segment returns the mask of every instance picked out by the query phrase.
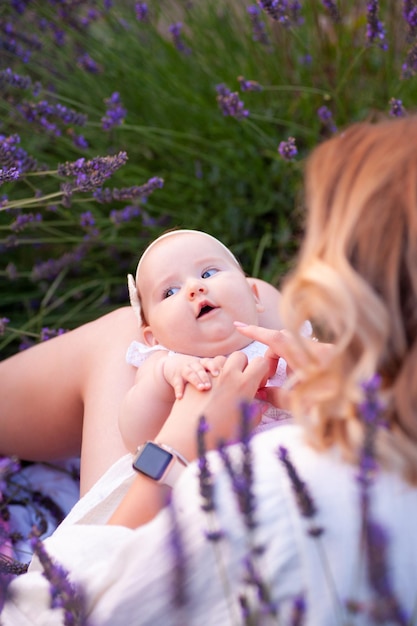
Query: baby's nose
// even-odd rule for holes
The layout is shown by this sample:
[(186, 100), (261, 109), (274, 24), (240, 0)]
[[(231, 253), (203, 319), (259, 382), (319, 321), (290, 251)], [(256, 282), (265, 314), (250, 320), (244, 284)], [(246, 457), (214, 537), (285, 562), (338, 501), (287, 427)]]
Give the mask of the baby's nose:
[(190, 299), (194, 299), (197, 295), (206, 293), (207, 289), (203, 281), (195, 279), (193, 279), (188, 282), (187, 289), (188, 295)]

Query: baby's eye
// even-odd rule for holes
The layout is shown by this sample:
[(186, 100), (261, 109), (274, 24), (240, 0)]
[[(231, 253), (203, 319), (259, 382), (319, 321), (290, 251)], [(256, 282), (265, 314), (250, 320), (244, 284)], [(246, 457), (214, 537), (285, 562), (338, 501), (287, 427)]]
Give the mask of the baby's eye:
[(212, 276), (218, 272), (219, 270), (215, 268), (211, 268), (211, 269), (206, 270), (202, 273), (201, 277), (204, 279), (208, 278)]
[(166, 289), (163, 293), (163, 297), (164, 299), (168, 298), (173, 295), (174, 295), (178, 292), (180, 288), (178, 287), (173, 287)]

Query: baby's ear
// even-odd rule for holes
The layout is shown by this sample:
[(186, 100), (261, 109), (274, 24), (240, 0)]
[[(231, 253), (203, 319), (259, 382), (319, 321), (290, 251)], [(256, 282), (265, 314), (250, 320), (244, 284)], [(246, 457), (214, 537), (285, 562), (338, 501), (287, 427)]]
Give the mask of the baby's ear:
[(265, 306), (261, 303), (257, 286), (255, 283), (249, 283), (251, 289), (254, 295), (255, 300), (256, 304), (256, 308), (259, 314), (265, 311)]
[(158, 343), (158, 342), (154, 336), (154, 335), (150, 327), (151, 326), (146, 326), (142, 327), (142, 332), (144, 340), (144, 342), (147, 346), (152, 347), (159, 344)]

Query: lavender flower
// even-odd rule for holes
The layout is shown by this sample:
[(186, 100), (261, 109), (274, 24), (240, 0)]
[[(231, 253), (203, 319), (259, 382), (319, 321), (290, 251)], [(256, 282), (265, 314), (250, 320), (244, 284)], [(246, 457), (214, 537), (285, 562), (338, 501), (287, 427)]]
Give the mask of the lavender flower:
[[(277, 606), (272, 600), (269, 588), (267, 584), (263, 579), (259, 571), (259, 568), (251, 554), (244, 560), (245, 574), (245, 583), (251, 587), (255, 591), (257, 600), (260, 607), (260, 612), (262, 616), (267, 615), (277, 617)], [(242, 594), (239, 599), (244, 616), (246, 616), (246, 624), (258, 624), (260, 619), (259, 608), (257, 612), (254, 606), (251, 611), (251, 602)]]
[(30, 36), (24, 33), (17, 31), (11, 22), (0, 21), (0, 27), (3, 32), (3, 35), (0, 39), (0, 47), (2, 48), (10, 54), (19, 58), (23, 63), (27, 63), (30, 60), (32, 51), (41, 49), (42, 45), (36, 36)]
[(95, 74), (99, 73), (100, 69), (99, 65), (92, 58), (88, 53), (84, 53), (78, 57), (77, 61), (77, 65), (81, 68), (90, 73)]
[[(17, 268), (15, 264), (11, 262), (9, 262), (6, 267), (5, 270), (8, 279), (12, 281), (17, 279), (18, 277), (18, 272)], [(3, 318), (3, 320), (7, 319), (8, 318)]]
[(417, 72), (417, 43), (415, 43), (409, 50), (407, 54), (406, 59), (402, 67), (402, 78), (410, 78), (414, 76)]
[(381, 415), (384, 409), (384, 405), (379, 398), (381, 379), (379, 375), (375, 375), (363, 384), (364, 399), (358, 406), (358, 412), (362, 419), (364, 427), (364, 440), (360, 457), (358, 479), (360, 487), (360, 497), (362, 524), (364, 535), (364, 545), (369, 583), (375, 595), (375, 600), (369, 609), (376, 624), (388, 622), (402, 626), (406, 626), (409, 622), (410, 616), (407, 617), (400, 605), (395, 593), (390, 579), (388, 561), (388, 535), (382, 526), (373, 519), (371, 511), (370, 488), (373, 482), (378, 465), (375, 456), (375, 441), (377, 430), (382, 424)]
[(172, 37), (174, 44), (178, 51), (184, 54), (191, 54), (191, 49), (186, 46), (183, 40), (182, 36), (182, 32), (183, 24), (180, 22), (174, 23), (169, 26), (168, 29)]
[(27, 0), (12, 0), (10, 4), (16, 12), (22, 15), (25, 11), (27, 2)]
[(51, 24), (51, 29), (53, 33), (54, 39), (55, 44), (60, 47), (62, 47), (65, 45), (67, 37), (65, 31), (54, 24)]
[(410, 618), (401, 607), (393, 589), (389, 574), (390, 570), (388, 564), (388, 535), (382, 526), (371, 519), (369, 511), (364, 514), (364, 539), (368, 578), (372, 589), (376, 596), (375, 602), (372, 603), (370, 610), (374, 623), (391, 623), (400, 626), (407, 626), (410, 622)]
[(22, 76), (13, 72), (9, 67), (4, 70), (0, 71), (0, 87), (6, 84), (25, 90), (31, 88), (32, 84), (30, 77), (26, 76)]
[(112, 210), (109, 216), (110, 220), (113, 224), (118, 225), (125, 222), (129, 222), (132, 219), (139, 216), (141, 214), (141, 210), (139, 206), (135, 205), (129, 205), (120, 210)]
[(20, 137), (16, 134), (8, 136), (0, 135), (0, 164), (6, 168), (16, 168), (21, 174), (27, 172), (35, 170), (39, 168), (37, 161), (19, 146), (20, 142)]
[(87, 141), (83, 135), (79, 135), (75, 133), (73, 131), (68, 133), (71, 136), (74, 146), (81, 149), (87, 149), (89, 145)]
[(207, 452), (205, 444), (205, 435), (208, 430), (207, 422), (205, 416), (200, 416), (197, 432), (198, 461), (200, 494), (202, 498), (202, 510), (207, 512), (215, 510), (213, 495), (213, 479), (206, 456)]
[(9, 167), (11, 168), (6, 168), (0, 169), (0, 185), (5, 182), (9, 182), (17, 180), (20, 176), (20, 174), (19, 170), (15, 167)]
[(127, 153), (122, 151), (113, 156), (99, 157), (89, 160), (81, 158), (74, 162), (67, 162), (58, 166), (57, 170), (59, 175), (68, 177), (72, 176), (75, 177), (75, 181), (64, 186), (63, 191), (65, 194), (70, 195), (75, 191), (90, 191), (98, 187), (116, 171), (125, 164), (127, 160)]
[(82, 228), (87, 228), (95, 225), (95, 219), (91, 211), (87, 211), (87, 212), (82, 213), (80, 217), (80, 224)]
[(281, 156), (284, 160), (290, 161), (294, 159), (298, 152), (295, 141), (295, 137), (290, 137), (285, 141), (280, 142), (278, 147), (278, 151)]
[(104, 100), (107, 107), (105, 115), (101, 120), (102, 124), (102, 129), (107, 131), (117, 126), (120, 126), (126, 117), (127, 111), (123, 106), (121, 100), (120, 96), (118, 92), (114, 92), (111, 97)]
[[(20, 463), (16, 457), (10, 456), (0, 456), (0, 501), (2, 501), (5, 492), (7, 488), (7, 481), (11, 475), (17, 473), (20, 469)], [(6, 318), (2, 318), (4, 323), (8, 323), (10, 321)]]
[(95, 227), (95, 219), (90, 210), (81, 214), (80, 219), (80, 225), (82, 229), (86, 231), (86, 235), (84, 237), (84, 241), (91, 239), (97, 238), (100, 233), (99, 229)]
[(27, 224), (37, 222), (41, 222), (43, 218), (40, 213), (35, 214), (31, 213), (22, 214), (18, 215), (14, 222), (10, 223), (10, 229), (15, 232), (20, 232), (25, 228)]
[(315, 517), (317, 511), (316, 507), (305, 483), (300, 478), (293, 463), (290, 461), (288, 450), (283, 446), (279, 446), (278, 451), (278, 458), (283, 463), (291, 482), (294, 493), (295, 494), (299, 510), (302, 516), (309, 518)]
[(333, 0), (322, 0), (323, 5), (325, 9), (326, 9), (332, 20), (336, 23), (340, 22), (341, 18), (339, 10), (335, 1)]
[(179, 527), (175, 508), (171, 497), (168, 504), (168, 510), (170, 514), (171, 524), (171, 530), (169, 538), (170, 546), (169, 552), (173, 560), (172, 576), (174, 593), (173, 594), (173, 604), (176, 609), (184, 607), (187, 603), (186, 570), (186, 559), (184, 541)]
[(406, 112), (402, 102), (402, 100), (391, 98), (389, 102), (390, 108), (389, 114), (393, 117), (404, 117), (406, 114)]
[(19, 352), (21, 352), (27, 349), (28, 349), (34, 345), (34, 341), (28, 338), (29, 337), (24, 337), (20, 343), (18, 348)]
[(374, 375), (371, 379), (363, 384), (364, 399), (358, 406), (358, 411), (362, 419), (364, 427), (364, 440), (361, 455), (359, 461), (359, 470), (357, 479), (364, 492), (371, 483), (377, 467), (374, 450), (377, 430), (381, 423), (380, 417), (384, 407), (379, 398), (379, 391), (381, 380), (379, 375)]
[(252, 25), (252, 36), (253, 40), (258, 42), (266, 46), (270, 46), (270, 41), (266, 31), (265, 23), (260, 19), (261, 12), (257, 5), (252, 5), (247, 8), (247, 11), (250, 17)]
[(147, 21), (149, 12), (148, 8), (147, 3), (143, 2), (136, 2), (135, 5), (135, 9), (136, 17), (138, 21), (143, 22)]
[(17, 147), (20, 142), (20, 137), (16, 134), (7, 137), (3, 135), (0, 135), (0, 162), (10, 167), (15, 166), (15, 155)]
[(55, 117), (66, 125), (73, 125), (84, 126), (87, 120), (87, 115), (79, 113), (60, 104), (50, 104), (48, 101), (44, 100), (36, 103), (30, 102), (24, 102), (17, 105), (17, 109), (26, 120), (30, 122), (35, 122), (39, 124), (49, 132), (60, 137), (61, 131), (57, 125), (48, 118)]
[(40, 341), (43, 342), (47, 341), (51, 338), (65, 334), (67, 331), (61, 328), (60, 327), (57, 331), (56, 329), (51, 329), (47, 327), (45, 327), (41, 329)]
[(295, 597), (293, 601), (291, 620), (291, 626), (301, 626), (305, 623), (306, 611), (306, 601), (304, 595), (299, 594)]
[[(6, 330), (6, 328), (10, 321), (9, 318), (5, 317), (1, 317), (3, 318), (0, 318), (0, 336), (3, 336)], [(1, 489), (1, 485), (0, 487)]]
[(13, 557), (13, 538), (10, 526), (10, 516), (7, 498), (7, 490), (9, 481), (14, 474), (20, 470), (20, 464), (16, 458), (4, 456), (0, 458), (0, 613), (7, 595), (7, 589), (13, 577), (26, 571), (27, 566), (16, 561)]
[(221, 457), (232, 482), (233, 491), (235, 492), (240, 510), (243, 516), (244, 522), (248, 530), (251, 531), (256, 527), (256, 521), (255, 517), (256, 509), (256, 501), (253, 492), (253, 477), (252, 456), (249, 444), (253, 422), (254, 411), (258, 411), (259, 407), (254, 403), (241, 403), (241, 431), (240, 436), (243, 460), (241, 469), (233, 466), (227, 448), (224, 444), (220, 444), (219, 451)]
[(332, 112), (330, 110), (327, 106), (323, 105), (317, 110), (317, 114), (321, 122), (322, 122), (323, 128), (326, 132), (332, 134), (337, 132), (337, 127), (334, 121)]
[(141, 201), (145, 201), (147, 197), (157, 189), (163, 187), (164, 181), (162, 178), (156, 177), (152, 177), (144, 184), (140, 186), (134, 186), (127, 188), (104, 189), (100, 188), (95, 191), (93, 195), (94, 198), (101, 203), (108, 203), (114, 201), (127, 201), (136, 198), (140, 198)]
[(378, 0), (370, 0), (367, 4), (367, 23), (366, 36), (369, 44), (377, 43), (383, 50), (388, 50), (388, 45), (386, 41), (386, 33), (384, 25), (378, 18), (379, 10), (379, 4)]
[[(295, 467), (289, 457), (288, 449), (280, 445), (277, 453), (278, 457), (283, 464), (286, 470), (291, 483), (296, 500), (298, 508), (302, 516), (311, 520), (316, 516), (317, 510), (313, 499), (305, 482), (301, 480)], [(323, 529), (314, 525), (308, 531), (311, 536), (318, 537), (323, 533)]]
[(64, 608), (64, 625), (67, 626), (87, 626), (85, 600), (81, 589), (69, 581), (68, 572), (60, 565), (52, 560), (41, 541), (35, 535), (31, 541), (34, 552), (38, 558), (43, 568), (43, 575), (48, 581), (50, 586), (51, 608)]
[(381, 385), (381, 379), (380, 375), (376, 374), (367, 381), (362, 384), (362, 388), (364, 392), (364, 400), (358, 405), (358, 409), (365, 423), (372, 425), (377, 425), (381, 414), (385, 406), (379, 397), (379, 393)]
[(249, 80), (245, 79), (243, 76), (239, 76), (238, 79), (241, 91), (245, 92), (246, 91), (253, 91), (258, 92), (263, 90), (263, 88), (257, 81)]
[[(208, 430), (208, 426), (205, 417), (201, 415), (199, 422), (197, 433), (198, 462), (199, 476), (199, 484), (200, 494), (202, 498), (202, 503), (201, 507), (204, 512), (209, 513), (215, 511), (214, 492), (214, 482), (207, 458), (207, 452), (205, 442), (205, 436)], [(209, 541), (217, 542), (224, 536), (219, 528), (213, 528), (206, 532), (206, 536)]]
[(409, 28), (409, 39), (413, 39), (415, 37), (417, 30), (417, 6), (415, 0), (403, 0), (403, 16)]
[(301, 23), (300, 13), (301, 7), (299, 0), (258, 0), (258, 5), (273, 19), (277, 21), (284, 26), (287, 27)]
[(217, 101), (224, 116), (229, 116), (234, 117), (240, 121), (249, 116), (249, 111), (244, 108), (244, 103), (239, 98), (239, 94), (236, 92), (231, 92), (223, 83), (216, 86), (217, 95)]
[(50, 280), (55, 278), (62, 271), (66, 268), (71, 267), (79, 263), (85, 256), (88, 250), (88, 245), (85, 243), (81, 243), (71, 252), (66, 253), (57, 259), (50, 259), (46, 261), (35, 264), (32, 270), (31, 275), (32, 280), (36, 281), (43, 280)]
[(6, 590), (8, 585), (14, 577), (26, 573), (28, 569), (28, 564), (19, 561), (0, 552), (0, 613), (6, 597)]
[(81, 17), (80, 22), (83, 27), (86, 28), (93, 22), (97, 20), (100, 16), (101, 15), (99, 11), (97, 9), (93, 8), (89, 8), (86, 16)]

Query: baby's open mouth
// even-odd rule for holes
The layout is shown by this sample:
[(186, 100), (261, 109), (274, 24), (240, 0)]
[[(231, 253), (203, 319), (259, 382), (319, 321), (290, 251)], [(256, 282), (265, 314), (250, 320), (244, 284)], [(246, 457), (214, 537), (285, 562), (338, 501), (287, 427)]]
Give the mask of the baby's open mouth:
[(206, 305), (202, 307), (197, 317), (197, 319), (200, 318), (214, 309), (215, 307), (208, 305)]

